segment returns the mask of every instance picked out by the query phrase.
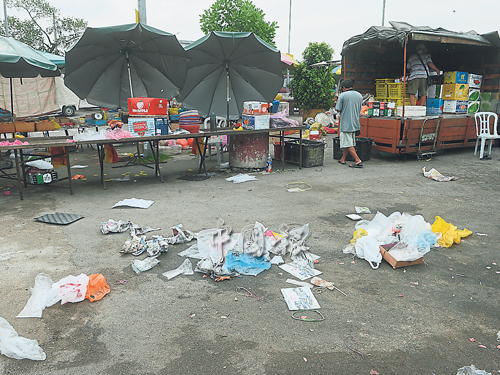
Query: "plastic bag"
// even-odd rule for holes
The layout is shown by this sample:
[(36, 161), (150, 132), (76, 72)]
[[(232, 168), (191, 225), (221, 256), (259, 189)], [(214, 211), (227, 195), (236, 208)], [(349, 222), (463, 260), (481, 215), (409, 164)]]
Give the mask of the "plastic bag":
[(162, 275), (166, 277), (169, 280), (179, 275), (193, 275), (194, 273), (191, 261), (189, 259), (185, 259), (183, 263), (176, 269), (169, 271), (163, 273)]
[(138, 274), (139, 274), (152, 268), (157, 265), (160, 261), (155, 257), (148, 257), (143, 260), (137, 260), (132, 261), (132, 269)]
[(89, 277), (89, 282), (87, 288), (86, 295), (85, 293), (85, 298), (93, 302), (101, 299), (110, 292), (110, 288), (106, 281), (105, 277), (101, 274), (91, 274)]
[(452, 243), (459, 244), (461, 240), (461, 238), (466, 237), (472, 234), (472, 232), (464, 227), (464, 230), (458, 230), (456, 226), (443, 220), (440, 216), (436, 216), (435, 221), (432, 225), (432, 231), (441, 233), (442, 237), (438, 241), (438, 245), (445, 247), (451, 247)]
[(17, 332), (15, 330), (5, 319), (0, 317), (0, 353), (10, 358), (19, 359), (44, 360), (46, 359), (46, 355), (40, 347), (37, 341), (18, 336)]
[(53, 284), (47, 300), (47, 307), (49, 307), (60, 301), (62, 305), (68, 302), (73, 303), (83, 301), (85, 298), (87, 287), (89, 281), (89, 277), (83, 273), (78, 276), (70, 275)]
[(49, 294), (53, 284), (53, 282), (49, 275), (41, 273), (36, 276), (35, 280), (35, 284), (31, 291), (31, 295), (27, 303), (24, 308), (17, 316), (19, 318), (23, 317), (27, 317), (42, 318), (42, 312), (47, 306), (47, 302)]
[(377, 269), (381, 263), (382, 257), (381, 252), (380, 254), (379, 244), (375, 238), (368, 236), (364, 236), (357, 240), (355, 246), (356, 254), (359, 258), (364, 259), (369, 262), (372, 269)]
[(478, 369), (473, 365), (469, 366), (466, 366), (459, 369), (456, 375), (492, 375), (492, 374), (483, 370), (480, 370)]
[(395, 230), (395, 224), (392, 220), (397, 220), (401, 214), (398, 212), (393, 213), (390, 217), (387, 217), (383, 214), (378, 211), (374, 218), (370, 221), (366, 220), (362, 220), (356, 223), (355, 227), (358, 231), (362, 227), (368, 234), (368, 236), (376, 238), (380, 244), (385, 244), (389, 243), (394, 242), (392, 233), (393, 234)]
[(364, 236), (367, 236), (368, 234), (368, 233), (365, 229), (361, 228), (360, 228), (353, 233), (353, 237), (350, 241), (350, 243), (354, 245), (358, 239)]
[(226, 260), (224, 266), (229, 272), (236, 272), (242, 275), (246, 275), (255, 276), (264, 271), (271, 268), (271, 264), (269, 260), (264, 257), (254, 257), (249, 254), (234, 254), (230, 252), (226, 255)]

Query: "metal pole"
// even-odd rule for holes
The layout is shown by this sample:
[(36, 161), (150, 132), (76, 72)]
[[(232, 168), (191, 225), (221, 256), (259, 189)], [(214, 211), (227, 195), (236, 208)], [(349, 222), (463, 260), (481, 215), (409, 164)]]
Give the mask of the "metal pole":
[(385, 10), (386, 0), (383, 0), (383, 5), (382, 20), (382, 26), (384, 26), (385, 12)]
[(230, 104), (229, 105), (230, 97), (230, 92), (229, 85), (230, 81), (229, 76), (229, 71), (227, 63), (226, 64), (226, 70), (227, 88), (227, 121), (226, 126), (229, 126), (230, 122), (229, 116), (229, 112)]
[(138, 8), (139, 18), (139, 22), (143, 24), (147, 24), (146, 9), (146, 0), (138, 0)]
[[(292, 4), (292, 0), (290, 0), (289, 15), (289, 23), (288, 42), (288, 54), (290, 54), (290, 49), (291, 31), (291, 14)], [(286, 92), (289, 93), (290, 73), (289, 69), (287, 69), (287, 79)]]
[(125, 51), (126, 55), (127, 65), (128, 72), (129, 82), (131, 97), (134, 97), (133, 92), (132, 83), (131, 74), (129, 58), (128, 51)]
[(5, 27), (6, 37), (9, 37), (8, 21), (7, 10), (6, 4), (6, 0), (3, 0), (4, 11), (5, 23)]

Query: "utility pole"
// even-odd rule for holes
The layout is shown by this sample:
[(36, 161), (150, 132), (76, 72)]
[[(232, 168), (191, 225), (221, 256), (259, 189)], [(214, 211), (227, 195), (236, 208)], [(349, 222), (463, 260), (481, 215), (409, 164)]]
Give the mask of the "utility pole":
[(143, 24), (147, 24), (146, 9), (146, 0), (138, 0), (138, 8), (139, 18), (139, 22)]
[(384, 26), (385, 14), (385, 10), (386, 0), (383, 0), (383, 5), (382, 20), (382, 26)]
[(291, 16), (292, 0), (290, 0), (289, 17), (289, 24), (288, 41), (288, 51), (287, 51), (290, 55), (290, 47), (291, 29)]
[(7, 10), (6, 4), (6, 0), (3, 0), (4, 11), (5, 23), (5, 27), (6, 37), (9, 37), (8, 21)]

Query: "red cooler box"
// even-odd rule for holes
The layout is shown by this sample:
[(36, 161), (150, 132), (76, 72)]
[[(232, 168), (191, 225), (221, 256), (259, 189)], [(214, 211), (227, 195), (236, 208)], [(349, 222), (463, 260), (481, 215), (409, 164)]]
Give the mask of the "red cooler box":
[(167, 115), (168, 111), (168, 100), (166, 99), (153, 98), (141, 97), (136, 97), (132, 98), (128, 98), (129, 116), (155, 115)]

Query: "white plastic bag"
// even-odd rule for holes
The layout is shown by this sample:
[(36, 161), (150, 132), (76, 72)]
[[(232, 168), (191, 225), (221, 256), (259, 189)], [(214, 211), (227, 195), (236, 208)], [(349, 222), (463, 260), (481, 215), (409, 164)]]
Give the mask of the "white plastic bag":
[(357, 240), (355, 246), (356, 254), (359, 258), (364, 259), (369, 262), (369, 263), (373, 269), (377, 269), (382, 261), (382, 256), (380, 252), (379, 244), (375, 238), (368, 236), (363, 236)]
[(44, 360), (46, 359), (46, 355), (35, 340), (31, 340), (23, 337), (19, 337), (15, 330), (5, 319), (0, 317), (0, 353), (10, 358), (19, 359)]
[(162, 275), (168, 278), (169, 280), (179, 275), (193, 275), (194, 273), (191, 261), (189, 259), (185, 259), (183, 263), (176, 269), (165, 272)]
[(42, 318), (42, 312), (47, 306), (47, 302), (53, 283), (53, 282), (49, 275), (41, 273), (36, 276), (35, 280), (35, 284), (31, 291), (31, 296), (28, 301), (24, 308), (17, 316), (18, 318), (23, 317), (27, 317)]
[(157, 265), (160, 261), (155, 257), (148, 257), (143, 260), (136, 260), (132, 261), (132, 267), (134, 271), (138, 274), (139, 274), (152, 268)]

